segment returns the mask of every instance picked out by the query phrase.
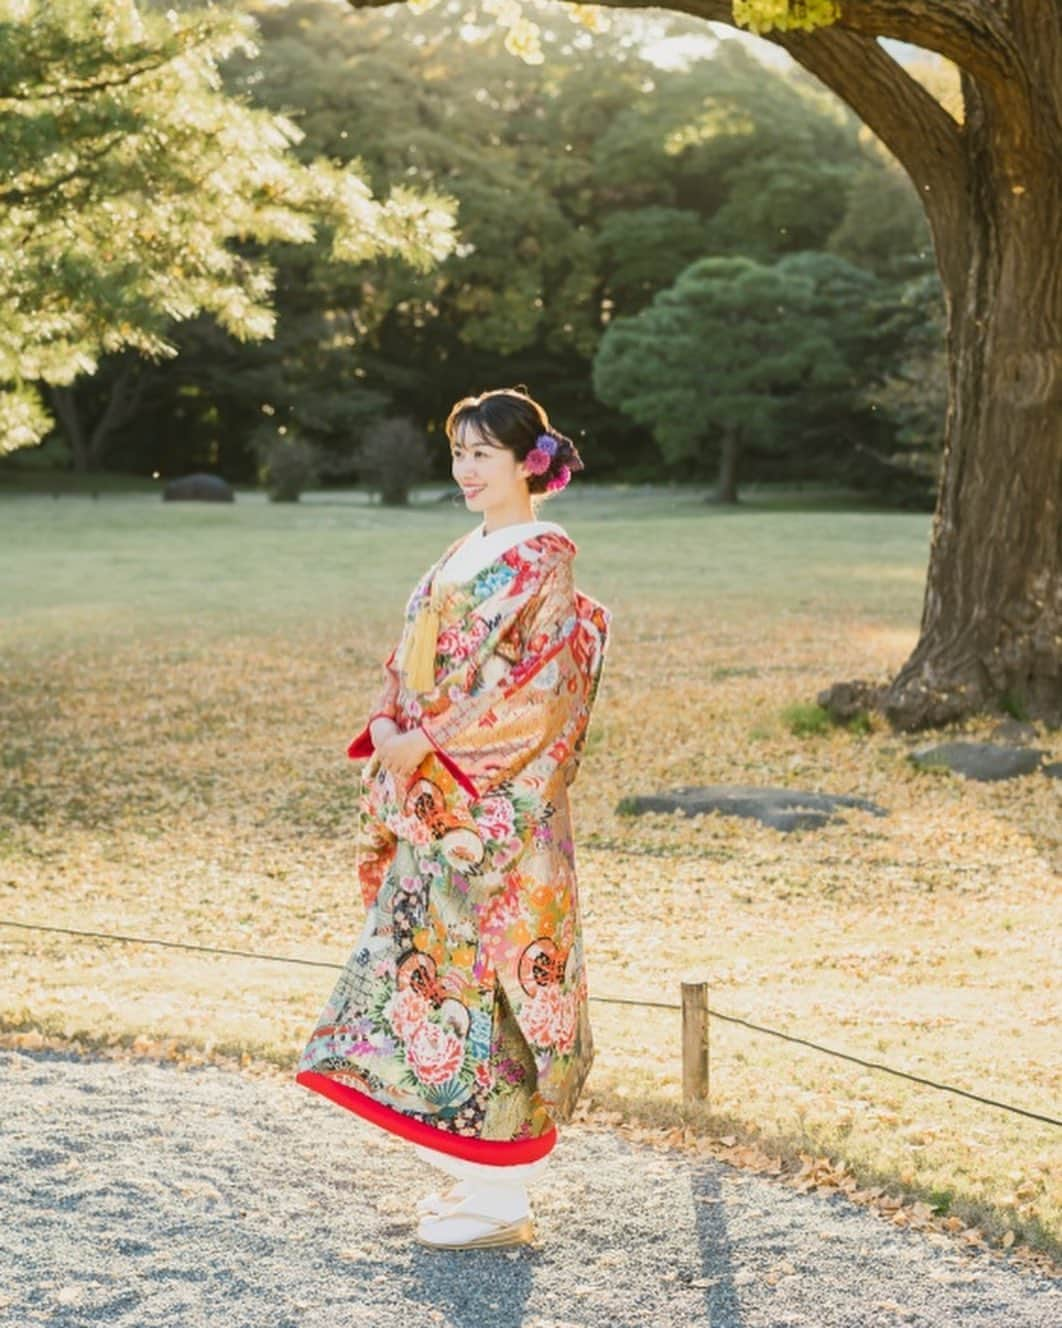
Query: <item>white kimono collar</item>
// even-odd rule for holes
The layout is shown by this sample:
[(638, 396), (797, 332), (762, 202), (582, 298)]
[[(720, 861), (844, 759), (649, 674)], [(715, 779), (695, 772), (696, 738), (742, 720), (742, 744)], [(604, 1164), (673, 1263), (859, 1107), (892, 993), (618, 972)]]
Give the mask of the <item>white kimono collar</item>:
[(552, 531), (569, 539), (566, 531), (558, 523), (542, 520), (535, 520), (504, 526), (484, 536), (482, 525), (469, 532), (438, 568), (436, 574), (441, 583), (467, 580), (495, 561), (508, 549), (535, 535)]

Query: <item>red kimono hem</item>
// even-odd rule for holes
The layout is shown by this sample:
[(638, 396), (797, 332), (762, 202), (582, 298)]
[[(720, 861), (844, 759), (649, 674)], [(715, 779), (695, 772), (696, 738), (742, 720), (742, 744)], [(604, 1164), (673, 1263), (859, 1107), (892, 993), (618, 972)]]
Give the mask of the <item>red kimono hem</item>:
[(550, 1153), (557, 1141), (557, 1130), (555, 1125), (541, 1135), (532, 1138), (513, 1140), (483, 1140), (453, 1134), (412, 1118), (325, 1074), (312, 1071), (301, 1071), (295, 1075), (295, 1082), (324, 1096), (376, 1124), (415, 1143), (468, 1160), (497, 1165), (514, 1165), (532, 1162)]

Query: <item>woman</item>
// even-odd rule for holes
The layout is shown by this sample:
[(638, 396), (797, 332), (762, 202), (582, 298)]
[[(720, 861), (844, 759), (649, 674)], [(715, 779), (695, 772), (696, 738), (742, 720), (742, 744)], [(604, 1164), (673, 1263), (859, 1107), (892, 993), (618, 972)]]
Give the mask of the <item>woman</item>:
[(540, 1178), (557, 1139), (557, 1123), (569, 1121), (593, 1059), (568, 792), (581, 760), (607, 642), (611, 612), (573, 585), (574, 543), (559, 524), (535, 518), (535, 501), (562, 488), (583, 463), (572, 440), (551, 427), (545, 410), (521, 389), (501, 389), (457, 401), (446, 422), (455, 478), (482, 524), (453, 542), (419, 582), (408, 601), (402, 638), (384, 663), (385, 680), (366, 726), (347, 747), (351, 758), (371, 757), (363, 769), (356, 844), (358, 880), (368, 911), (361, 936), (300, 1058), (296, 1081), (407, 1139), (456, 1183), (419, 1201), (418, 1241), (439, 1249), (515, 1244), (534, 1236), (526, 1184)]

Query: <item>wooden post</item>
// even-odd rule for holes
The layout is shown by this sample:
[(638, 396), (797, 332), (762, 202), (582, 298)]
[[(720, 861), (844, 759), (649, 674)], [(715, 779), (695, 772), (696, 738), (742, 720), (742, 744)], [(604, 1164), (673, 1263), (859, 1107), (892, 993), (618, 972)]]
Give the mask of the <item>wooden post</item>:
[(704, 982), (686, 982), (681, 983), (682, 998), (683, 1100), (688, 1103), (709, 1098), (709, 1045), (708, 984)]

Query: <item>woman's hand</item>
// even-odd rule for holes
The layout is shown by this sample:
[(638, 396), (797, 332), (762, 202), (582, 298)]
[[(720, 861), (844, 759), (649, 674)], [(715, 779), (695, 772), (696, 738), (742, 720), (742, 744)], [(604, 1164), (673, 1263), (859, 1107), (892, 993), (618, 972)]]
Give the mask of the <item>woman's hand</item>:
[(413, 774), (428, 753), (433, 750), (433, 745), (421, 728), (417, 727), (404, 733), (396, 731), (384, 737), (377, 749), (381, 766), (391, 772), (397, 781), (401, 781), (404, 786), (408, 784)]
[(390, 736), (400, 731), (398, 725), (395, 720), (382, 714), (373, 719), (369, 726), (369, 730), (374, 749), (378, 749), (383, 742)]

